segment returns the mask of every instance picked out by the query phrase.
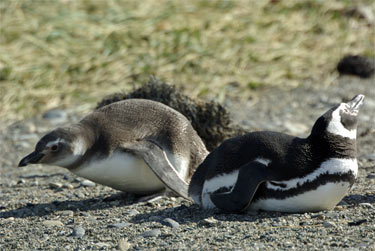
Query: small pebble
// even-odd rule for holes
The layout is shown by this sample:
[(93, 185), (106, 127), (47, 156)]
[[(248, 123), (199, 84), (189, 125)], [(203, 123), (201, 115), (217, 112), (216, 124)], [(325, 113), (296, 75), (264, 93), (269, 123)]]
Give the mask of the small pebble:
[(79, 238), (83, 237), (85, 233), (85, 229), (81, 226), (77, 226), (73, 228), (72, 236), (78, 238)]
[(108, 224), (108, 226), (106, 227), (111, 228), (121, 228), (126, 227), (131, 225), (130, 223), (126, 222), (122, 222), (118, 223)]
[(81, 185), (87, 187), (94, 187), (96, 184), (93, 182), (89, 180), (85, 180), (81, 182)]
[(42, 224), (48, 227), (60, 226), (64, 226), (64, 225), (61, 221), (55, 220), (44, 220)]
[(93, 216), (87, 216), (86, 220), (87, 222), (96, 223), (98, 220)]
[(178, 228), (180, 225), (179, 223), (174, 220), (170, 218), (165, 218), (161, 223), (164, 225), (174, 228)]
[(349, 205), (346, 201), (342, 200), (338, 203), (338, 205), (343, 206), (348, 206)]
[(141, 235), (144, 237), (156, 237), (160, 235), (161, 235), (161, 231), (158, 229), (153, 229), (151, 230), (146, 231)]
[[(372, 154), (367, 154), (361, 157), (366, 159), (368, 160), (373, 161), (375, 160), (375, 153), (370, 153)], [(373, 175), (374, 176), (375, 178), (375, 175)]]
[(18, 180), (17, 184), (23, 184), (27, 182), (23, 179), (19, 179), (21, 180)]
[(74, 186), (71, 184), (65, 184), (64, 183), (63, 188), (70, 189), (74, 189)]
[(148, 201), (147, 199), (147, 202), (152, 203), (160, 200), (164, 198), (164, 196), (157, 196), (152, 198), (151, 197)]
[(323, 223), (323, 227), (328, 228), (332, 227), (336, 227), (336, 224), (332, 222), (327, 221)]
[(120, 205), (120, 201), (116, 200), (117, 201), (111, 201), (109, 204), (112, 206), (116, 206)]
[(372, 204), (368, 203), (359, 203), (360, 206), (368, 208), (372, 208), (370, 209), (374, 208)]
[(129, 216), (134, 216), (139, 214), (139, 211), (135, 209), (131, 209), (130, 211), (125, 214)]
[(200, 221), (199, 222), (200, 225), (209, 226), (215, 226), (218, 222), (218, 220), (217, 220), (212, 217), (208, 218), (207, 218)]
[(128, 240), (123, 238), (119, 240), (118, 245), (118, 250), (122, 251), (126, 251), (130, 249), (131, 248), (131, 244), (127, 241)]
[(86, 196), (80, 191), (76, 192), (75, 195), (79, 198), (85, 198)]
[(337, 218), (339, 215), (339, 213), (333, 212), (329, 212), (325, 214), (326, 219), (327, 218), (332, 218), (330, 219), (334, 218)]
[(55, 182), (51, 182), (53, 183), (49, 183), (49, 187), (53, 189), (61, 188), (62, 186), (62, 184)]
[(350, 222), (347, 224), (350, 226), (357, 226), (362, 224), (368, 221), (365, 219), (361, 219), (361, 220)]
[(64, 173), (63, 179), (69, 181), (74, 181), (74, 178), (72, 176), (65, 174)]
[(64, 111), (60, 109), (52, 109), (43, 114), (42, 118), (51, 121), (49, 122), (56, 123), (61, 123), (66, 121), (67, 117), (67, 113)]
[(311, 218), (316, 218), (320, 220), (324, 220), (325, 219), (325, 215), (321, 214), (315, 214), (317, 215), (312, 215)]
[(161, 217), (159, 216), (153, 215), (149, 217), (148, 220), (150, 221), (157, 222), (161, 220)]
[(72, 217), (74, 214), (74, 212), (70, 210), (62, 210), (64, 211), (60, 211), (58, 214), (62, 216), (68, 216)]
[(94, 244), (96, 245), (95, 246), (99, 247), (101, 249), (109, 248), (111, 245), (107, 243), (103, 242), (98, 242)]

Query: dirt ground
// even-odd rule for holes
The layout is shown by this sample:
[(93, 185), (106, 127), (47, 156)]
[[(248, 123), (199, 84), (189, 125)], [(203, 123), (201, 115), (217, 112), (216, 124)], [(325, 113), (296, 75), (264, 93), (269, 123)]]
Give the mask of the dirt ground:
[(0, 127), (0, 250), (108, 250), (179, 249), (208, 250), (217, 249), (272, 250), (297, 249), (320, 250), (324, 249), (351, 250), (375, 250), (375, 79), (363, 79), (352, 77), (342, 77), (334, 84), (326, 88), (309, 85), (295, 89), (284, 90), (271, 88), (258, 91), (249, 102), (241, 103), (235, 100), (226, 100), (225, 105), (231, 112), (235, 121), (249, 130), (271, 130), (284, 132), (299, 136), (306, 136), (317, 118), (336, 103), (350, 98), (360, 93), (366, 95), (365, 104), (359, 115), (358, 136), (357, 142), (358, 152), (359, 176), (351, 191), (333, 210), (314, 213), (291, 214), (264, 212), (241, 214), (224, 214), (218, 211), (203, 211), (189, 201), (179, 198), (169, 198), (163, 197), (147, 202), (134, 203), (133, 195), (123, 195), (121, 199), (116, 198), (119, 193), (107, 187), (90, 183), (61, 168), (37, 165), (20, 168), (15, 168), (22, 156), (31, 151), (40, 136), (59, 125), (74, 121), (83, 115), (73, 107), (66, 110), (59, 110), (49, 118), (45, 119), (40, 116), (23, 121), (2, 121)]

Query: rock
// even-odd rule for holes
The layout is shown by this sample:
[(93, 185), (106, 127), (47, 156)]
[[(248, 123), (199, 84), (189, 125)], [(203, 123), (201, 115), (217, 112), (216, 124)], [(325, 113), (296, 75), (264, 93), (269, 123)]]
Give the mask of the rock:
[(29, 172), (31, 173), (24, 174), (19, 177), (21, 178), (30, 179), (38, 177), (45, 177), (46, 175), (42, 173), (33, 172)]
[(349, 195), (348, 198), (355, 201), (360, 201), (362, 198), (362, 196), (358, 194), (352, 194), (354, 195)]
[(359, 203), (360, 206), (373, 209), (374, 208), (372, 204), (368, 203)]
[(87, 222), (96, 223), (98, 221), (95, 217), (90, 215), (91, 216), (87, 216), (86, 220)]
[(74, 178), (72, 176), (65, 174), (64, 173), (63, 179), (67, 181), (72, 181), (70, 182), (74, 181)]
[(62, 210), (64, 211), (60, 211), (58, 214), (62, 216), (68, 216), (72, 217), (74, 214), (75, 213), (71, 210)]
[(165, 218), (161, 223), (166, 226), (168, 226), (173, 228), (177, 228), (181, 225), (179, 223), (174, 220), (170, 218)]
[(102, 242), (98, 242), (94, 244), (96, 246), (100, 248), (101, 249), (109, 248), (111, 245), (108, 243)]
[(367, 175), (368, 180), (369, 179), (375, 179), (375, 174), (371, 174), (373, 173)]
[(131, 244), (127, 241), (128, 240), (123, 238), (119, 240), (118, 245), (118, 250), (122, 251), (126, 251), (130, 249), (131, 248)]
[(212, 217), (208, 218), (207, 218), (200, 221), (199, 222), (200, 225), (207, 226), (211, 227), (216, 225), (218, 224), (218, 220), (217, 220)]
[(160, 200), (164, 198), (166, 196), (155, 196), (157, 197), (153, 197), (147, 200), (146, 202), (153, 203)]
[(49, 182), (49, 187), (53, 189), (61, 188), (62, 186), (62, 184), (55, 182), (51, 182), (50, 184)]
[(323, 227), (327, 228), (336, 227), (336, 224), (332, 222), (327, 221), (323, 223)]
[(356, 75), (362, 78), (368, 78), (372, 76), (374, 74), (375, 70), (375, 61), (374, 59), (358, 55), (348, 55), (343, 58), (340, 61), (337, 66), (337, 69), (341, 76), (342, 75)]
[(353, 221), (348, 223), (349, 226), (357, 226), (362, 224), (368, 221), (366, 220), (368, 219), (360, 219), (362, 220)]
[(111, 201), (109, 204), (112, 206), (116, 206), (120, 205), (120, 201), (116, 200), (117, 201)]
[(153, 229), (151, 230), (146, 231), (141, 235), (144, 237), (156, 237), (160, 235), (161, 235), (161, 231), (158, 229)]
[(89, 180), (83, 180), (81, 183), (82, 186), (87, 187), (94, 187), (96, 184), (93, 182)]
[(338, 218), (339, 217), (339, 213), (335, 212), (329, 212), (325, 214), (325, 217), (328, 218), (333, 219), (334, 218)]
[(126, 215), (130, 216), (134, 216), (139, 214), (139, 211), (135, 209), (131, 209), (129, 212), (128, 211)]
[(77, 226), (73, 228), (72, 236), (78, 238), (79, 238), (83, 237), (85, 233), (85, 229), (81, 226)]
[(85, 198), (86, 196), (80, 191), (78, 191), (74, 194), (79, 198)]
[(27, 182), (23, 179), (19, 179), (21, 180), (18, 180), (17, 184), (23, 184)]
[(316, 218), (320, 220), (324, 220), (325, 219), (325, 215), (321, 214), (315, 214), (317, 215), (313, 215), (311, 216), (312, 220), (314, 218)]
[(336, 205), (343, 206), (348, 206), (349, 205), (346, 201), (342, 200)]
[(52, 109), (43, 114), (42, 118), (51, 121), (49, 122), (56, 123), (61, 123), (66, 121), (67, 119), (67, 113), (64, 111), (60, 109)]
[(116, 223), (108, 224), (108, 226), (106, 227), (111, 228), (121, 228), (126, 227), (131, 225), (130, 223), (126, 222), (119, 222), (121, 223)]
[(374, 161), (375, 159), (375, 153), (369, 153), (371, 154), (366, 154), (361, 156), (361, 159), (366, 159), (372, 161)]
[(159, 216), (153, 215), (149, 217), (148, 220), (153, 222), (157, 222), (161, 220), (161, 217)]
[(60, 221), (58, 220), (44, 220), (42, 224), (48, 227), (53, 227), (57, 226), (60, 227), (65, 225)]
[(64, 183), (63, 188), (70, 189), (74, 189), (74, 186), (71, 184), (65, 184)]

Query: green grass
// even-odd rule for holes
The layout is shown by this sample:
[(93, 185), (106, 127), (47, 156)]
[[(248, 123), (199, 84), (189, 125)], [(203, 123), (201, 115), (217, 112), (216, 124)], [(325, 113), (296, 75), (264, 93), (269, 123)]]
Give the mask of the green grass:
[[(364, 19), (344, 15), (345, 9), (352, 7), (353, 1), (334, 0), (330, 1), (280, 0), (273, 4), (269, 1), (237, 1), (221, 0), (212, 1), (194, 0), (190, 1), (116, 0), (0, 0), (0, 119), (21, 118), (34, 115), (52, 107), (94, 103), (106, 94), (131, 89), (134, 84), (145, 82), (151, 74), (183, 88), (188, 95), (209, 98), (235, 96), (246, 98), (256, 89), (266, 86), (282, 86), (287, 88), (302, 85), (307, 82), (327, 86), (336, 79), (335, 67), (338, 60), (348, 52), (375, 56), (375, 29)], [(373, 5), (373, 0), (354, 2), (368, 6)]]

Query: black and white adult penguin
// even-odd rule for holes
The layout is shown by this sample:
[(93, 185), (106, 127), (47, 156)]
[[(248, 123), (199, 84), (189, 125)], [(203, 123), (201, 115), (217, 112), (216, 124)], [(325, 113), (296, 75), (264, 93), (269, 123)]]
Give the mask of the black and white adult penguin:
[(168, 188), (187, 199), (188, 183), (195, 169), (204, 159), (208, 153), (202, 141), (187, 119), (174, 109), (155, 101), (140, 99), (130, 99), (110, 104), (96, 110), (84, 118), (79, 123), (56, 129), (41, 138), (35, 147), (35, 151), (25, 157), (20, 161), (19, 166), (39, 163), (64, 167), (77, 175), (118, 190), (143, 195), (153, 194)]
[(328, 111), (315, 122), (310, 135), (306, 138), (299, 138), (276, 132), (253, 132), (224, 141), (220, 146), (210, 153), (194, 174), (189, 187), (189, 194), (195, 202), (204, 208), (218, 208), (230, 212), (239, 212), (245, 210), (261, 210), (287, 212), (303, 212), (324, 210), (333, 208), (345, 195), (354, 183), (358, 168), (356, 157), (356, 138), (357, 116), (364, 99), (364, 95), (357, 95), (351, 101), (337, 105)]

